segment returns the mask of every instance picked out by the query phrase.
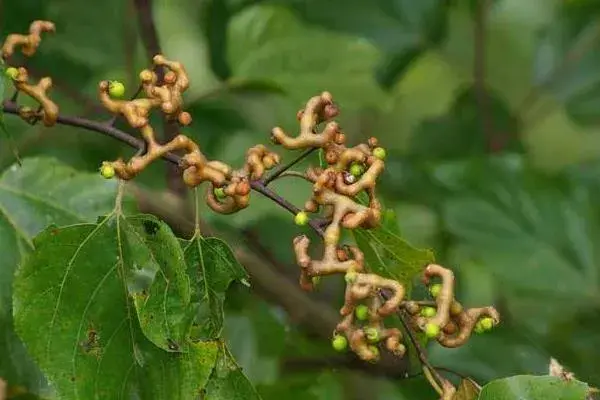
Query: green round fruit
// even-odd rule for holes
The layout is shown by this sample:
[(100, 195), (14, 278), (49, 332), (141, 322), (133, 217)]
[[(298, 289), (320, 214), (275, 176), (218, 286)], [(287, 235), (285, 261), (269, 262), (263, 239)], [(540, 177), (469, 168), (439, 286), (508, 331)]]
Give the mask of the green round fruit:
[(333, 349), (339, 352), (345, 351), (347, 349), (348, 343), (347, 338), (341, 335), (335, 335), (332, 340), (332, 345)]
[(13, 67), (10, 67), (5, 70), (5, 75), (9, 78), (15, 80), (17, 77), (19, 73), (17, 68)]
[(437, 337), (439, 335), (440, 331), (440, 327), (437, 325), (432, 323), (428, 323), (425, 327), (425, 333), (427, 337), (432, 339)]
[(214, 194), (217, 199), (223, 199), (228, 196), (225, 193), (224, 188), (220, 187), (214, 189)]
[(378, 343), (381, 338), (380, 332), (378, 328), (370, 327), (365, 329), (365, 335), (367, 339), (370, 343)]
[(436, 309), (433, 307), (425, 307), (421, 310), (421, 314), (423, 317), (430, 318), (436, 315)]
[(121, 98), (124, 96), (125, 92), (125, 88), (124, 84), (118, 81), (111, 81), (109, 84), (109, 95), (113, 98)]
[(294, 220), (296, 225), (301, 226), (303, 226), (307, 224), (309, 220), (309, 218), (306, 212), (302, 211), (298, 213), (295, 216)]
[(352, 175), (357, 178), (364, 174), (365, 169), (363, 165), (358, 163), (353, 163), (351, 166), (349, 171), (351, 175)]
[(355, 309), (355, 315), (358, 320), (363, 321), (367, 320), (369, 316), (369, 310), (367, 306), (363, 304), (359, 304)]
[(440, 284), (434, 284), (429, 288), (430, 293), (434, 298), (438, 296), (442, 289), (442, 285)]
[(108, 164), (104, 164), (100, 169), (100, 172), (102, 176), (106, 179), (112, 179), (115, 175), (116, 171), (115, 173), (115, 168)]
[(494, 323), (493, 319), (489, 317), (484, 317), (486, 318), (483, 318), (479, 321), (484, 331), (488, 331), (492, 329), (494, 325)]
[(373, 155), (377, 158), (381, 160), (384, 160), (386, 157), (386, 151), (385, 149), (381, 147), (378, 147), (373, 150)]
[(485, 330), (482, 325), (481, 322), (481, 320), (479, 320), (476, 324), (474, 330), (475, 333), (480, 334), (485, 332)]
[(321, 278), (320, 276), (315, 276), (311, 278), (311, 283), (312, 281), (313, 286), (317, 286), (320, 282)]

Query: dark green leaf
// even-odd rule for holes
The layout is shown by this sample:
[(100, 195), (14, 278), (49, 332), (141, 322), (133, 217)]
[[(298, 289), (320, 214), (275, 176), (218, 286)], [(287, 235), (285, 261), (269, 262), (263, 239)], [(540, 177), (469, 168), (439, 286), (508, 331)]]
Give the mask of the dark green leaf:
[(20, 169), (16, 165), (5, 171), (0, 180), (0, 250), (2, 257), (0, 265), (0, 354), (6, 355), (0, 358), (0, 375), (12, 385), (20, 385), (36, 393), (44, 384), (44, 380), (37, 368), (30, 359), (20, 341), (13, 331), (12, 310), (12, 288), (13, 274), (17, 265), (23, 262), (26, 256), (32, 249), (31, 238), (51, 223), (64, 224), (80, 223), (93, 220), (97, 214), (106, 213), (112, 208), (116, 191), (116, 182), (103, 179), (97, 174), (82, 173), (50, 158), (28, 158)]
[(418, 159), (425, 159), (430, 162), (436, 159), (456, 159), (464, 157), (469, 154), (476, 155), (482, 155), (489, 151), (506, 150), (521, 150), (522, 146), (517, 139), (519, 125), (505, 101), (496, 94), (488, 89), (485, 93), (487, 114), (482, 112), (480, 96), (476, 88), (471, 86), (460, 90), (457, 94), (453, 104), (447, 114), (430, 119), (424, 120), (413, 136), (411, 141), (410, 154)]
[[(547, 299), (585, 303), (597, 293), (597, 253), (589, 238), (598, 236), (598, 216), (593, 205), (593, 201), (585, 191), (575, 187), (569, 190), (559, 178), (551, 179), (526, 167), (521, 163), (513, 164), (508, 158), (503, 163), (478, 164), (478, 174), (470, 177), (481, 176), (482, 180), (472, 180), (469, 191), (448, 201), (444, 208), (445, 220), (450, 231), (469, 247), (501, 281), (508, 285), (505, 289), (519, 289), (538, 294), (544, 293)], [(572, 287), (580, 288), (573, 292)]]
[(188, 273), (192, 281), (192, 302), (198, 306), (198, 313), (194, 323), (193, 336), (197, 338), (208, 339), (216, 338), (220, 335), (223, 328), (223, 305), (225, 298), (225, 294), (232, 281), (237, 280), (244, 281), (248, 278), (246, 272), (236, 259), (232, 251), (226, 243), (217, 238), (204, 238), (199, 235), (187, 242), (183, 242), (185, 257), (188, 267)]
[(231, 15), (231, 11), (227, 2), (222, 0), (209, 0), (201, 2), (201, 8), (200, 12), (201, 16), (199, 25), (202, 29), (207, 40), (208, 45), (210, 66), (217, 77), (222, 80), (227, 80), (231, 75), (231, 69), (228, 63), (227, 56), (227, 28)]
[(142, 330), (147, 338), (162, 349), (172, 351), (179, 351), (186, 338), (196, 310), (191, 304), (191, 287), (183, 252), (178, 240), (166, 224), (152, 216), (144, 215), (118, 219), (116, 228), (119, 235), (119, 257), (129, 268), (130, 274), (128, 284), (137, 312)]
[(225, 345), (221, 343), (216, 364), (205, 391), (205, 400), (260, 400), (260, 396), (235, 362), (229, 351)]
[(419, 56), (425, 53), (426, 49), (418, 45), (407, 47), (387, 56), (385, 60), (377, 67), (376, 74), (376, 79), (381, 86), (387, 89), (391, 89), (399, 79)]
[(479, 396), (478, 400), (580, 400), (584, 400), (588, 392), (588, 385), (577, 380), (565, 381), (555, 377), (545, 376), (535, 376), (521, 375), (493, 381), (484, 386)]
[[(186, 281), (179, 280), (177, 268), (181, 267), (175, 257), (166, 259), (175, 239), (166, 226), (158, 224), (155, 218), (141, 216), (129, 219), (114, 213), (97, 224), (84, 224), (48, 228), (35, 238), (35, 251), (20, 268), (15, 280), (15, 325), (29, 352), (49, 378), (61, 399), (86, 399), (98, 397), (116, 399), (129, 398), (130, 391), (146, 383), (139, 380), (145, 375), (178, 375), (179, 379), (156, 381), (152, 387), (146, 387), (143, 392), (151, 399), (173, 398), (173, 394), (179, 394), (179, 399), (194, 399), (202, 388), (216, 357), (215, 346), (178, 341), (189, 321), (187, 312), (195, 308), (186, 301)], [(156, 235), (166, 242), (163, 248), (151, 242), (147, 235)], [(184, 353), (169, 353), (156, 346), (174, 351), (179, 350)], [(146, 297), (149, 304), (142, 307), (141, 297)], [(139, 322), (136, 310), (136, 303), (140, 311)], [(144, 333), (154, 340), (155, 345), (147, 339)], [(163, 265), (167, 261), (176, 265)]]
[(143, 369), (143, 373), (140, 377), (139, 393), (142, 400), (151, 400), (158, 399), (197, 400), (207, 384), (215, 366), (219, 349), (218, 341), (191, 343), (187, 353), (171, 353), (157, 352), (154, 348), (144, 354), (149, 357), (146, 361), (147, 367)]

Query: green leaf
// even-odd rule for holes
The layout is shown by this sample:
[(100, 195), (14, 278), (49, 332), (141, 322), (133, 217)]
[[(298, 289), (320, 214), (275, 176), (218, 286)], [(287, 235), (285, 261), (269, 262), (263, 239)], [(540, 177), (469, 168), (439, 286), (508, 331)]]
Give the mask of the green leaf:
[(413, 45), (408, 45), (404, 48), (400, 50), (396, 50), (396, 52), (387, 56), (385, 60), (376, 68), (376, 78), (378, 83), (383, 87), (387, 89), (391, 89), (399, 79), (418, 58), (427, 51), (421, 44), (415, 44)]
[(260, 400), (260, 396), (235, 362), (229, 351), (225, 345), (221, 343), (216, 364), (207, 386), (206, 385), (204, 400)]
[(600, 35), (600, 24), (598, 20), (600, 13), (600, 4), (594, 0), (563, 1), (555, 10), (555, 16), (539, 37), (535, 54), (534, 75), (537, 88), (547, 91), (560, 102), (566, 106), (566, 111), (572, 119), (583, 125), (597, 125), (600, 121), (600, 75), (597, 70), (600, 63), (600, 45), (598, 39)]
[(231, 69), (228, 63), (227, 56), (227, 28), (231, 15), (231, 11), (230, 7), (226, 1), (218, 0), (209, 0), (201, 3), (200, 16), (200, 21), (199, 25), (202, 29), (207, 41), (209, 53), (209, 60), (210, 66), (217, 77), (222, 80), (228, 79), (231, 75)]
[(598, 285), (597, 253), (594, 248), (594, 237), (600, 237), (598, 216), (589, 193), (574, 182), (571, 187), (564, 177), (551, 178), (533, 170), (517, 160), (505, 158), (474, 164), (478, 169), (470, 172), (471, 181), (460, 195), (448, 200), (444, 206), (444, 218), (450, 232), (466, 245), (475, 257), (479, 257), (501, 283), (506, 285), (502, 291), (525, 291), (530, 296), (545, 296), (546, 300), (584, 305), (589, 301), (595, 302)]
[[(15, 325), (29, 352), (47, 376), (61, 399), (129, 398), (129, 391), (146, 384), (139, 378), (145, 374), (170, 376), (176, 374), (181, 378), (171, 381), (158, 381), (143, 391), (151, 399), (172, 398), (170, 393), (178, 393), (181, 399), (193, 399), (199, 392), (213, 363), (210, 352), (216, 353), (210, 345), (193, 345), (181, 336), (189, 322), (187, 312), (195, 309), (186, 300), (186, 282), (177, 276), (182, 265), (171, 252), (175, 241), (167, 227), (152, 217), (140, 216), (129, 219), (114, 213), (97, 224), (84, 224), (48, 228), (35, 238), (35, 251), (18, 271), (14, 285)], [(148, 235), (166, 243), (161, 246), (151, 240)], [(160, 349), (180, 350), (185, 353), (170, 353)], [(140, 304), (141, 296), (146, 297), (147, 304)], [(181, 249), (177, 255), (183, 260)], [(169, 393), (163, 398), (160, 393)]]
[[(344, 99), (345, 108), (349, 108), (364, 104), (376, 105), (381, 102), (382, 92), (374, 80), (373, 71), (379, 59), (379, 52), (372, 44), (339, 34), (333, 34), (307, 24), (303, 24), (291, 11), (273, 4), (258, 4), (247, 8), (232, 18), (229, 30), (230, 39), (229, 54), (229, 62), (233, 69), (233, 76), (238, 78), (270, 81), (286, 89), (294, 108), (316, 94), (326, 89), (335, 94), (337, 100)], [(300, 48), (303, 57), (297, 57)]]
[(119, 258), (132, 267), (130, 280), (127, 285), (133, 297), (142, 330), (148, 339), (165, 350), (179, 351), (186, 338), (195, 313), (195, 307), (191, 306), (191, 293), (190, 280), (187, 275), (187, 266), (184, 259), (184, 255), (178, 240), (167, 225), (153, 216), (144, 215), (118, 219), (116, 228), (119, 235)]
[(266, 79), (246, 79), (233, 77), (226, 82), (226, 90), (231, 93), (236, 94), (279, 94), (281, 95), (286, 93), (285, 89), (280, 85), (273, 81)]
[(359, 0), (330, 0), (325, 3), (318, 0), (285, 0), (281, 2), (288, 5), (306, 21), (326, 29), (337, 31), (365, 38), (375, 43), (387, 55), (377, 67), (376, 77), (379, 84), (386, 89), (390, 89), (417, 58), (441, 43), (447, 32), (447, 21), (448, 3), (436, 0), (422, 0), (418, 2), (407, 0), (394, 1), (388, 0), (378, 0), (370, 2)]
[(196, 400), (208, 382), (210, 377), (213, 372), (219, 351), (219, 343), (214, 341), (193, 343), (188, 348), (188, 353), (165, 353), (154, 350), (145, 354), (149, 356), (144, 373), (141, 377), (139, 387), (140, 397), (145, 400), (163, 399)]
[(210, 339), (219, 337), (222, 331), (224, 322), (223, 307), (226, 292), (230, 284), (235, 280), (246, 282), (247, 276), (246, 272), (236, 259), (232, 251), (224, 241), (214, 237), (205, 238), (198, 235), (190, 241), (182, 241), (189, 275), (192, 281), (192, 302), (197, 304), (198, 311), (194, 325), (193, 336), (202, 339)]
[(0, 250), (2, 257), (0, 264), (0, 354), (6, 355), (0, 358), (0, 375), (13, 386), (23, 386), (36, 394), (45, 383), (38, 369), (29, 358), (20, 340), (13, 331), (12, 310), (12, 290), (13, 274), (17, 265), (23, 262), (26, 256), (33, 248), (31, 238), (51, 223), (64, 224), (80, 223), (93, 220), (97, 214), (107, 213), (113, 206), (116, 189), (116, 181), (109, 181), (102, 178), (98, 174), (82, 173), (51, 158), (26, 158), (23, 166), (19, 168), (15, 165), (4, 172), (0, 178)]
[(490, 382), (484, 386), (479, 396), (478, 400), (581, 400), (587, 397), (588, 391), (588, 385), (582, 382), (575, 380), (565, 381), (556, 377), (544, 376), (539, 376), (519, 375)]
[(479, 156), (484, 154), (490, 150), (507, 150), (522, 151), (522, 146), (517, 138), (519, 127), (517, 119), (512, 113), (506, 101), (488, 88), (485, 92), (487, 103), (487, 114), (482, 113), (478, 92), (475, 87), (469, 86), (458, 91), (451, 107), (447, 114), (424, 120), (413, 135), (410, 145), (410, 155), (417, 160), (426, 160), (430, 162), (436, 160), (458, 159), (463, 158), (469, 154)]
[(366, 263), (372, 272), (388, 278), (396, 279), (410, 289), (413, 278), (420, 273), (427, 264), (434, 262), (434, 254), (429, 250), (415, 248), (395, 233), (384, 226), (373, 229), (358, 229), (351, 231), (354, 237), (358, 246), (364, 254)]

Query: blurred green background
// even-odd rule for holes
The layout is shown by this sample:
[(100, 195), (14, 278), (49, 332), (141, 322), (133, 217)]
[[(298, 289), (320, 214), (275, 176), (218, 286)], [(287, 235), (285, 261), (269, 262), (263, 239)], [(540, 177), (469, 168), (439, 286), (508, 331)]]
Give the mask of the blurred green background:
[[(267, 142), (271, 127), (280, 126), (292, 132), (297, 129), (295, 113), (309, 97), (328, 89), (342, 109), (338, 120), (352, 143), (376, 135), (389, 154), (386, 172), (379, 187), (384, 204), (396, 211), (402, 232), (413, 244), (434, 249), (439, 262), (456, 270), (459, 297), (467, 306), (496, 305), (504, 318), (497, 331), (474, 338), (461, 349), (429, 348), (433, 364), (469, 375), (481, 383), (497, 377), (529, 373), (547, 373), (549, 358), (554, 356), (581, 379), (600, 386), (598, 366), (600, 355), (600, 255), (595, 246), (600, 237), (600, 209), (593, 200), (600, 191), (600, 3), (596, 0), (369, 0), (155, 0), (153, 9), (163, 53), (186, 64), (192, 83), (185, 100), (195, 123), (182, 131), (197, 140), (209, 157), (241, 165), (246, 147)], [(328, 319), (342, 302), (342, 282), (324, 280), (318, 293), (284, 292), (273, 286), (295, 287), (297, 276), (290, 240), (300, 232), (287, 213), (255, 194), (250, 208), (226, 218), (203, 208), (202, 218), (250, 256), (245, 259), (255, 288), (234, 287), (229, 298), (226, 333), (236, 357), (265, 399), (408, 399), (435, 398), (421, 377), (408, 379), (339, 358), (330, 348)], [(49, 19), (57, 24), (57, 33), (45, 36), (38, 53), (27, 64), (34, 76), (51, 75), (55, 82), (54, 96), (64, 113), (83, 115), (99, 120), (110, 117), (97, 108), (96, 91), (98, 80), (119, 79), (133, 92), (137, 86), (137, 73), (149, 64), (138, 30), (136, 11), (131, 1), (37, 0), (1, 1), (1, 33), (25, 32), (33, 19)], [(49, 155), (82, 170), (96, 171), (101, 161), (131, 155), (132, 151), (106, 137), (67, 127), (29, 126), (9, 115), (4, 119), (22, 157)], [(0, 339), (0, 376), (32, 389), (42, 381), (11, 333), (6, 310)], [(150, 191), (165, 191), (165, 163), (157, 163), (135, 182)], [(284, 179), (273, 187), (299, 207), (306, 200), (309, 187)], [(15, 162), (7, 143), (0, 148), (0, 166), (5, 170)], [(10, 274), (1, 274), (0, 288), (10, 293)], [(296, 306), (305, 303), (319, 306), (306, 310)]]

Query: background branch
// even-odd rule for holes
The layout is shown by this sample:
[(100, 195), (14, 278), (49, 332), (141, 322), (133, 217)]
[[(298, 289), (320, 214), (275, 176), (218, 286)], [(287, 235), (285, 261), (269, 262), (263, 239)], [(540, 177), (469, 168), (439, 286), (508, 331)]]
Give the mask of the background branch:
[[(163, 54), (160, 45), (152, 11), (152, 0), (134, 0), (134, 4), (137, 11), (138, 22), (142, 39), (147, 55), (150, 60), (157, 54)], [(171, 165), (167, 165), (167, 185), (169, 189), (181, 197), (185, 197), (188, 192), (178, 167)], [(164, 141), (167, 142), (173, 139), (178, 133), (179, 128), (176, 122), (167, 121), (167, 117), (163, 115)], [(164, 69), (156, 66), (154, 70), (157, 75), (159, 84), (164, 83)]]
[(493, 152), (500, 151), (504, 143), (497, 143), (498, 138), (496, 138), (493, 125), (492, 117), (490, 113), (489, 100), (487, 93), (485, 71), (486, 73), (486, 22), (489, 5), (489, 0), (480, 0), (476, 2), (476, 7), (474, 23), (474, 63), (473, 68), (474, 82), (479, 110), (479, 118), (481, 126), (481, 132), (485, 135), (489, 151)]

